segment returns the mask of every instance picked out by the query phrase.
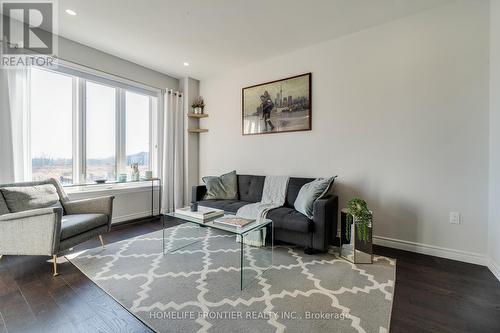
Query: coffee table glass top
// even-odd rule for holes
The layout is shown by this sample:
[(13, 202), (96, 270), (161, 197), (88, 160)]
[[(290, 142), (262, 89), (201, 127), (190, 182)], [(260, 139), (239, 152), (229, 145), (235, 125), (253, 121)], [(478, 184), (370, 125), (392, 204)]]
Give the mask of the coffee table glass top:
[[(191, 223), (197, 224), (201, 227), (190, 229), (190, 235), (180, 237), (174, 232), (168, 232), (168, 228), (163, 227), (163, 254), (176, 252), (178, 250), (187, 248), (205, 239), (206, 233), (203, 227), (207, 227), (231, 233), (239, 243), (229, 241), (229, 248), (239, 247), (240, 275), (240, 289), (242, 289), (258, 280), (258, 276), (262, 275), (266, 271), (271, 267), (273, 262), (274, 234), (273, 222), (269, 219), (259, 218), (241, 228), (237, 228), (214, 223), (214, 220), (223, 216), (219, 216), (203, 221), (203, 220), (177, 213), (169, 213), (165, 216), (176, 218)], [(250, 233), (254, 235), (260, 236), (264, 243), (259, 246), (249, 245), (246, 238), (252, 236)], [(224, 216), (234, 217), (234, 214), (225, 214)]]
[[(212, 228), (221, 230), (233, 233), (233, 234), (242, 235), (254, 230), (260, 229), (272, 223), (270, 219), (263, 218), (259, 218), (241, 228), (232, 227), (214, 223), (216, 219), (223, 216), (218, 216), (207, 220), (203, 220), (177, 213), (173, 213), (168, 213), (165, 215), (172, 217), (178, 218), (187, 221), (201, 225), (208, 226)], [(224, 216), (232, 216), (237, 217), (233, 214), (224, 214)]]

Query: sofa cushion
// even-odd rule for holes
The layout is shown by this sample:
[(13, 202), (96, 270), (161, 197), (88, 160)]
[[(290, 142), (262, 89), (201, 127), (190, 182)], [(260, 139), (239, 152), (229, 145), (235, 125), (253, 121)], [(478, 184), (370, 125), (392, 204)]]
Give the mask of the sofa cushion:
[(282, 229), (300, 232), (306, 233), (312, 230), (313, 226), (313, 221), (302, 214), (298, 212), (294, 209), (286, 207), (279, 207), (269, 211), (266, 217), (272, 220), (274, 228), (278, 229)]
[(243, 175), (238, 175), (238, 192), (240, 200), (253, 203), (261, 201), (265, 179), (265, 176)]
[(51, 184), (43, 184), (43, 185), (9, 187), (0, 188), (2, 194), (9, 210), (12, 213), (35, 209), (50, 207), (57, 207), (62, 208), (57, 190), (55, 186)]
[(0, 215), (2, 215), (10, 213), (9, 209), (8, 208), (4, 198), (0, 190)]
[(237, 178), (236, 171), (232, 171), (232, 172), (219, 176), (208, 176), (202, 178), (206, 185), (207, 191), (204, 197), (205, 200), (214, 199), (230, 199), (237, 200), (238, 198)]
[(313, 216), (313, 206), (315, 201), (319, 198), (323, 196), (329, 189), (334, 180), (334, 176), (330, 178), (322, 179), (317, 179), (302, 186), (295, 201), (294, 206), (297, 211), (301, 213), (310, 218), (314, 217)]
[(62, 217), (61, 234), (61, 240), (67, 239), (107, 224), (108, 223), (108, 219), (107, 215), (103, 214), (74, 214), (72, 215), (66, 215)]
[(223, 200), (215, 199), (213, 200), (203, 200), (198, 202), (199, 205), (202, 206), (213, 208), (221, 209), (227, 212), (229, 212), (236, 213), (238, 209), (245, 205), (250, 204), (250, 202), (241, 201), (237, 200)]
[(299, 192), (303, 185), (310, 182), (314, 180), (314, 178), (290, 178), (288, 185), (287, 194), (285, 204), (284, 206), (290, 208), (294, 208), (294, 204)]

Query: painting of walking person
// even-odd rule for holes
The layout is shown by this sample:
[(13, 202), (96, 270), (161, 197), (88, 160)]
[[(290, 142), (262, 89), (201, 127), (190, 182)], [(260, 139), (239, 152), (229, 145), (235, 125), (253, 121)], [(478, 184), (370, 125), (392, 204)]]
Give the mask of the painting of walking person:
[(301, 75), (248, 87), (242, 89), (242, 135), (249, 135), (311, 130), (311, 73)]

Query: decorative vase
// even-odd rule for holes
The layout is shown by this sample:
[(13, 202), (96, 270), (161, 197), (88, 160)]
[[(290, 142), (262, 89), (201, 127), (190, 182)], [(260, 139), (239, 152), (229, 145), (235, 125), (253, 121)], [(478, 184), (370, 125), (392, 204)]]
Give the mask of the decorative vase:
[(193, 107), (193, 112), (196, 114), (201, 114), (203, 113), (203, 109), (200, 107), (195, 107), (194, 109)]
[(134, 181), (139, 181), (140, 179), (140, 174), (137, 162), (130, 165), (131, 171), (131, 180)]
[[(373, 255), (372, 231), (373, 229), (373, 213), (371, 213), (371, 220), (367, 227), (366, 234), (363, 234), (363, 230), (360, 230), (362, 227), (360, 223), (354, 219), (352, 224), (347, 223), (347, 215), (349, 214), (346, 209), (342, 209), (341, 212), (341, 257), (355, 264), (371, 264)], [(351, 228), (349, 232), (347, 232), (347, 228)]]

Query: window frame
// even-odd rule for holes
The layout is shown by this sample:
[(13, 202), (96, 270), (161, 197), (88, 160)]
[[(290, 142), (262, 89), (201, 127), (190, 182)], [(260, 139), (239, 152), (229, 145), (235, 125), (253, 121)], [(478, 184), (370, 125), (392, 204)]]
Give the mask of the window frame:
[[(157, 151), (158, 146), (155, 140), (154, 123), (153, 117), (154, 113), (158, 113), (158, 97), (147, 96), (136, 91), (124, 89), (120, 89), (119, 93), (120, 111), (118, 110), (120, 122), (121, 120), (119, 137), (122, 151), (120, 153), (120, 159), (117, 159), (117, 166), (120, 166), (120, 162), (122, 163), (121, 168), (117, 168), (125, 173), (126, 173), (127, 162), (126, 149), (126, 142), (127, 114), (126, 95), (127, 91), (135, 94), (139, 94), (148, 97), (149, 104), (148, 108), (149, 136), (149, 147), (148, 166), (148, 170), (152, 170), (154, 175), (156, 170), (157, 171), (153, 162), (153, 150)], [(154, 110), (153, 102), (153, 98), (157, 98), (157, 110)]]
[[(25, 167), (25, 175), (29, 181), (33, 180), (33, 167), (32, 142), (32, 122), (31, 105), (32, 75), (31, 68), (25, 72), (26, 88), (26, 107), (25, 111), (26, 117), (26, 121), (24, 125), (26, 143), (24, 155), (26, 159), (24, 169)], [(74, 91), (78, 78), (68, 74), (35, 66), (32, 66), (38, 70), (42, 70), (71, 78), (72, 82), (72, 159), (72, 180), (74, 184), (77, 178), (75, 178), (77, 170), (76, 168), (77, 164), (77, 157), (75, 153), (75, 124), (77, 120), (76, 118), (75, 105), (76, 100), (75, 89)]]
[[(81, 184), (86, 182), (87, 156), (86, 142), (87, 128), (86, 115), (87, 111), (86, 104), (87, 93), (86, 88), (87, 81), (115, 89), (115, 173), (117, 178), (119, 173), (128, 173), (126, 151), (126, 91), (147, 96), (149, 101), (149, 147), (148, 170), (152, 170), (154, 175), (158, 175), (158, 165), (155, 161), (159, 155), (159, 132), (155, 125), (155, 120), (159, 118), (161, 111), (161, 96), (162, 90), (144, 85), (105, 73), (77, 66), (69, 66), (65, 63), (56, 69), (51, 69), (36, 67), (37, 70), (43, 70), (72, 77), (72, 134), (73, 184)], [(31, 130), (30, 116), (31, 110), (28, 100), (28, 119), (30, 131), (28, 131), (28, 163), (27, 177), (32, 180)], [(31, 68), (27, 74), (28, 84), (28, 89), (31, 89)], [(156, 98), (156, 107), (153, 105)]]
[(120, 123), (119, 122), (121, 113), (120, 108), (118, 94), (119, 96), (119, 89), (107, 83), (102, 83), (95, 80), (78, 78), (80, 79), (83, 85), (82, 94), (77, 97), (82, 101), (80, 110), (77, 111), (82, 114), (81, 134), (82, 132), (83, 136), (81, 139), (83, 144), (83, 148), (80, 156), (81, 160), (82, 170), (78, 179), (81, 182), (90, 182), (87, 179), (87, 142), (86, 138), (88, 133), (87, 128), (87, 109), (86, 105), (87, 97), (87, 83), (89, 82), (98, 85), (110, 88), (114, 90), (115, 106), (114, 115), (115, 133), (115, 162), (114, 169), (115, 177), (117, 177), (119, 172), (119, 161), (121, 157), (119, 153), (121, 143), (119, 140)]

